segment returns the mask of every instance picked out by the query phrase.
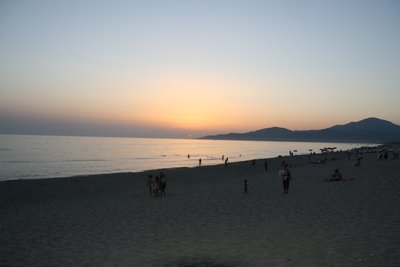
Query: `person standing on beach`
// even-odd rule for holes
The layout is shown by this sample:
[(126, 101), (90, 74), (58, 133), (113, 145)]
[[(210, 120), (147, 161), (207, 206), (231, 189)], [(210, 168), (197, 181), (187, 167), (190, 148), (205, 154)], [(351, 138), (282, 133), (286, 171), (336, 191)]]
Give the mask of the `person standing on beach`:
[(160, 195), (160, 180), (159, 176), (156, 176), (154, 181), (152, 183), (152, 190), (154, 197), (159, 197)]
[(253, 160), (252, 160), (251, 164), (254, 168), (256, 165), (256, 159), (255, 159)]
[(280, 178), (281, 176), (284, 192), (284, 194), (287, 194), (289, 189), (289, 185), (291, 177), (291, 175), (289, 171), (285, 165), (285, 169), (284, 170), (280, 170), (279, 172)]
[(148, 177), (147, 184), (149, 188), (149, 194), (151, 198), (152, 196), (152, 182), (153, 180), (152, 175), (149, 175)]
[(244, 194), (247, 194), (248, 192), (248, 186), (247, 179), (245, 179), (244, 182)]
[(200, 158), (199, 158), (199, 165), (200, 167), (202, 163), (202, 159)]
[(225, 167), (227, 167), (228, 163), (228, 156), (225, 160)]
[(162, 171), (160, 174), (160, 196), (165, 196), (166, 194), (165, 189), (166, 191), (166, 182), (165, 175)]
[(266, 159), (264, 163), (265, 171), (268, 171), (268, 163)]

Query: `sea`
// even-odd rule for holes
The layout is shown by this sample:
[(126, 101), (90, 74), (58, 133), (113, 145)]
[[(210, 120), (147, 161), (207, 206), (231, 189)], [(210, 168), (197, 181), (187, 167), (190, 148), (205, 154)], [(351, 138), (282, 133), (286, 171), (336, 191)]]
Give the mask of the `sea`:
[(241, 141), (215, 140), (183, 139), (128, 138), (104, 137), (49, 136), (19, 135), (0, 135), (0, 181), (22, 179), (35, 179), (65, 177), (96, 174), (127, 172), (138, 172), (146, 170), (170, 168), (175, 167), (195, 167), (199, 165), (199, 159), (202, 158), (202, 166), (209, 165), (224, 164), (223, 158), (229, 158), (229, 162), (235, 162), (255, 159), (270, 158), (288, 155), (290, 150), (296, 154), (308, 154), (312, 152), (320, 152), (320, 148), (335, 147), (339, 150), (345, 150), (363, 146), (370, 146), (373, 144), (330, 143), (306, 142)]

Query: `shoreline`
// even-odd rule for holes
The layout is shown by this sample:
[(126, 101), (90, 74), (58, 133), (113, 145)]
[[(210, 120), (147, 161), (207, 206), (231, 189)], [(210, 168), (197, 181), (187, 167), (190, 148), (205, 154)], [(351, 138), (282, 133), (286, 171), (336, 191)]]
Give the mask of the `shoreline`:
[[(203, 165), (214, 165), (224, 162), (220, 160), (222, 155), (228, 156), (231, 162), (264, 158), (272, 158), (281, 155), (288, 154), (289, 150), (297, 150), (302, 154), (308, 154), (310, 149), (317, 152), (324, 147), (336, 147), (345, 150), (362, 146), (371, 146), (372, 144), (310, 143), (277, 142), (229, 141), (224, 142), (201, 140), (186, 140), (178, 139), (174, 141), (159, 139), (127, 139), (111, 138), (107, 141), (99, 139), (70, 139), (66, 137), (55, 137), (31, 136), (26, 137), (10, 136), (1, 140), (2, 145), (0, 156), (2, 164), (0, 181), (10, 180), (56, 178), (60, 178), (87, 175), (94, 175), (110, 173), (135, 172), (174, 167), (191, 167), (198, 166), (198, 159), (202, 157)], [(186, 158), (189, 153), (192, 158)]]
[[(224, 163), (218, 163), (220, 164), (215, 164), (199, 166), (193, 166), (189, 167), (185, 166), (180, 167), (160, 168), (138, 171), (127, 171), (119, 172), (101, 173), (85, 174), (81, 174), (70, 176), (51, 177), (35, 178), (15, 178), (0, 180), (0, 184), (3, 183), (13, 181), (29, 181), (36, 180), (69, 179), (86, 178), (94, 176), (98, 177), (101, 176), (127, 175), (131, 174), (133, 175), (172, 170), (179, 169), (191, 169), (218, 166), (224, 166)], [(371, 152), (363, 152), (366, 153), (375, 153), (380, 150), (385, 149), (389, 149), (400, 150), (400, 143), (389, 143), (387, 144), (378, 144), (371, 146), (364, 146), (351, 149), (347, 151), (352, 151), (366, 148)], [(297, 154), (292, 156), (286, 155), (279, 155), (275, 157), (265, 158), (249, 159), (241, 161), (237, 161), (229, 163), (229, 165), (242, 164), (256, 160), (257, 162), (266, 160), (271, 161), (278, 159), (291, 158), (295, 157), (297, 158), (304, 157), (308, 157), (310, 154)], [(325, 152), (317, 153), (313, 154), (314, 157), (318, 157), (331, 156), (331, 153), (346, 153), (346, 151), (334, 151), (335, 152)]]

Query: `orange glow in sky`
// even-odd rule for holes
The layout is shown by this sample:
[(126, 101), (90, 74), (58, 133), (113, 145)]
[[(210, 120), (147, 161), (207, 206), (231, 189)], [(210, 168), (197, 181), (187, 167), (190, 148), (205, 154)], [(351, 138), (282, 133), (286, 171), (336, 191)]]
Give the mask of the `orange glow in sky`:
[[(59, 1), (2, 3), (0, 21), (0, 125), (12, 132), (24, 132), (24, 125), (33, 117), (44, 120), (104, 124), (109, 128), (120, 127), (146, 137), (146, 131), (160, 131), (158, 136), (164, 136), (163, 128), (168, 130), (168, 136), (174, 136), (174, 128), (181, 136), (190, 134), (194, 137), (207, 133), (245, 132), (275, 126), (296, 130), (319, 129), (372, 117), (382, 118), (400, 125), (400, 110), (397, 103), (400, 98), (400, 33), (399, 3), (395, 1), (352, 1), (344, 3), (335, 1), (183, 1), (179, 3), (160, 1), (155, 5), (147, 1), (124, 2), (117, 5), (110, 2), (99, 5), (82, 2)], [(13, 125), (16, 118), (21, 119), (18, 127)]]

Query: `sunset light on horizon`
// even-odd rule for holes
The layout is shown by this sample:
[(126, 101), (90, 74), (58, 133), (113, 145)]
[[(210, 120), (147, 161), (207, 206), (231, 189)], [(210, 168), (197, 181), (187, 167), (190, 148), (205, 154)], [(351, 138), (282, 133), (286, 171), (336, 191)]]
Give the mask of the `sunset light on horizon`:
[(103, 135), (118, 135), (144, 137), (197, 137), (208, 134), (249, 131), (276, 126), (294, 130), (319, 129), (376, 116), (400, 125), (400, 111), (398, 104), (400, 97), (400, 3), (396, 1), (378, 1), (99, 1), (1, 1), (0, 7), (0, 133), (32, 133), (34, 127), (40, 127), (41, 133), (74, 134), (84, 133), (80, 127), (84, 124), (88, 133)]

